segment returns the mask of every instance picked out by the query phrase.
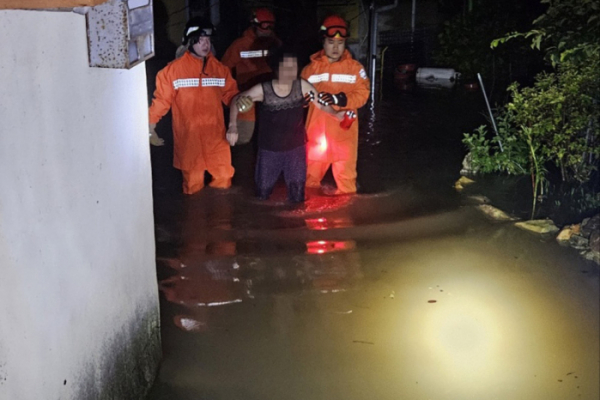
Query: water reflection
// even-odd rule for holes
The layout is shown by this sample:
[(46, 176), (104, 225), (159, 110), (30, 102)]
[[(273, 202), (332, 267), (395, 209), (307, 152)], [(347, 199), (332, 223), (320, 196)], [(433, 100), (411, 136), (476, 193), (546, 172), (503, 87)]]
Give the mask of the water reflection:
[(184, 264), (191, 264), (204, 256), (231, 256), (236, 254), (236, 242), (226, 239), (226, 233), (232, 229), (232, 222), (234, 206), (232, 196), (224, 192), (206, 193), (201, 192), (199, 196), (189, 198), (184, 202), (183, 215), (180, 221), (180, 244), (178, 248), (179, 257)]
[[(359, 254), (354, 241), (332, 241), (318, 240), (305, 243), (306, 253), (289, 256), (250, 256), (214, 257), (206, 261), (201, 257), (194, 259), (170, 259), (161, 261), (172, 268), (176, 273), (160, 282), (159, 287), (164, 296), (165, 300), (180, 307), (182, 311), (176, 314), (173, 319), (175, 325), (184, 331), (204, 332), (219, 324), (214, 321), (216, 309), (233, 305), (257, 298), (265, 299), (291, 292), (298, 293), (315, 291), (322, 294), (342, 292), (352, 287), (362, 276)], [(202, 247), (192, 243), (186, 243), (181, 249), (197, 249)], [(207, 248), (229, 248), (211, 242)]]
[(300, 217), (310, 215), (319, 215), (342, 209), (351, 205), (354, 203), (356, 197), (353, 195), (328, 195), (329, 192), (334, 192), (335, 188), (325, 186), (318, 190), (309, 188), (306, 193), (307, 197), (305, 202), (291, 210), (285, 210), (276, 212), (276, 215), (282, 217)]
[[(370, 194), (393, 190), (392, 196), (325, 196), (311, 193), (306, 205), (295, 208), (274, 203), (255, 204), (241, 196), (220, 195), (200, 196), (179, 221), (181, 229), (171, 235), (177, 247), (161, 249), (172, 274), (161, 281), (163, 314), (169, 322), (163, 332), (166, 352), (158, 382), (176, 391), (150, 399), (346, 399), (442, 399), (446, 400), (515, 399), (556, 400), (571, 399), (598, 400), (598, 270), (562, 248), (506, 226), (492, 226), (455, 202), (452, 186), (460, 167), (465, 116), (479, 114), (465, 111), (468, 98), (441, 91), (416, 90), (391, 103), (378, 103), (378, 129), (360, 136), (384, 141), (382, 145), (360, 143), (359, 178)], [(208, 333), (199, 335), (173, 334), (174, 325), (183, 330)], [(368, 120), (361, 120), (362, 129), (369, 128)], [(449, 212), (433, 215), (441, 209)]]
[(199, 265), (192, 264), (181, 264), (185, 267), (179, 270), (177, 274), (160, 282), (159, 287), (167, 301), (184, 307), (186, 312), (182, 314), (175, 315), (173, 319), (176, 326), (186, 331), (203, 331), (208, 328), (210, 315), (206, 308), (240, 303), (248, 292), (242, 281), (238, 277), (238, 266), (227, 260), (212, 260)]
[(348, 216), (342, 216), (340, 217), (328, 217), (306, 218), (305, 221), (306, 225), (309, 229), (314, 230), (327, 230), (332, 229), (352, 227), (354, 225), (352, 219)]
[(307, 242), (307, 254), (323, 254), (332, 252), (345, 251), (355, 249), (356, 245), (356, 241), (331, 241), (321, 240), (317, 241)]

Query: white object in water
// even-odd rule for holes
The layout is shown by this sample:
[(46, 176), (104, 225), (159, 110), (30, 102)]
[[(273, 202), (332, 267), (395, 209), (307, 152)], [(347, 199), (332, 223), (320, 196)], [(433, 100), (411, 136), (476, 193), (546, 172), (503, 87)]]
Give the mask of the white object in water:
[(449, 68), (418, 68), (416, 75), (416, 81), (426, 81), (432, 83), (441, 80), (449, 80), (451, 81), (459, 79), (460, 74), (453, 69)]

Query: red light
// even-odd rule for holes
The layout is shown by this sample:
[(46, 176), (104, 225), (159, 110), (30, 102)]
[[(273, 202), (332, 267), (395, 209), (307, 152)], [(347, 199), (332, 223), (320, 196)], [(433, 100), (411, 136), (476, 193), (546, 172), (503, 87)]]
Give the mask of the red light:
[(308, 228), (312, 230), (324, 230), (328, 229), (327, 224), (327, 220), (324, 218), (318, 218), (316, 219), (305, 219)]
[(307, 249), (307, 254), (323, 254), (333, 252), (346, 251), (355, 249), (356, 245), (355, 241), (326, 241), (320, 240), (306, 243)]
[(325, 134), (324, 134), (320, 137), (319, 142), (319, 144), (318, 144), (320, 152), (325, 152), (327, 149), (328, 145), (327, 140)]

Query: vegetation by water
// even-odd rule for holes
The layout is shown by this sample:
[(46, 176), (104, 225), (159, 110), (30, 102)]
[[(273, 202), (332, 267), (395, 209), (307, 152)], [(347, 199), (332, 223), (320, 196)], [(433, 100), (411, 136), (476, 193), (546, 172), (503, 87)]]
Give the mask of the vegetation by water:
[(600, 3), (589, 0), (541, 0), (549, 5), (547, 11), (534, 22), (535, 29), (523, 33), (513, 32), (493, 42), (491, 46), (497, 46), (518, 37), (530, 40), (532, 48), (542, 50), (541, 54), (553, 68), (551, 72), (543, 72), (537, 75), (533, 87), (520, 87), (516, 82), (509, 86), (510, 101), (496, 110), (497, 132), (488, 126), (481, 126), (474, 133), (466, 133), (463, 140), (471, 153), (472, 166), (483, 173), (529, 174), (531, 178), (532, 196), (532, 218), (536, 215), (539, 200), (550, 199), (555, 203), (562, 203), (565, 195), (570, 196), (573, 204), (580, 204), (582, 213), (586, 212), (585, 207), (599, 207), (597, 184), (600, 149), (600, 45), (597, 39), (600, 35)]

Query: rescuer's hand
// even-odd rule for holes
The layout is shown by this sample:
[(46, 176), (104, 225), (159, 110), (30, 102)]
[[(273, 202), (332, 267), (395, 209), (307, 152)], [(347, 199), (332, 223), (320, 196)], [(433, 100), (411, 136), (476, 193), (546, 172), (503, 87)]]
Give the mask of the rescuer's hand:
[(315, 99), (315, 95), (313, 91), (311, 89), (304, 97), (304, 105), (303, 103), (304, 108), (305, 108), (309, 107), (310, 103), (314, 101)]
[(229, 142), (230, 146), (234, 146), (237, 142), (239, 136), (237, 130), (237, 126), (229, 126), (228, 130), (226, 134), (226, 140)]
[(325, 106), (334, 105), (341, 107), (345, 107), (347, 104), (347, 98), (345, 93), (341, 92), (337, 94), (333, 94), (326, 92), (320, 92), (318, 98), (319, 96), (319, 103)]
[(252, 100), (249, 96), (241, 96), (243, 97), (239, 97), (236, 101), (236, 106), (239, 112), (242, 113), (249, 112), (247, 111), (251, 110), (254, 104)]
[(156, 146), (163, 146), (164, 144), (164, 140), (158, 136), (155, 129), (156, 129), (156, 124), (149, 124), (149, 136), (150, 144)]

